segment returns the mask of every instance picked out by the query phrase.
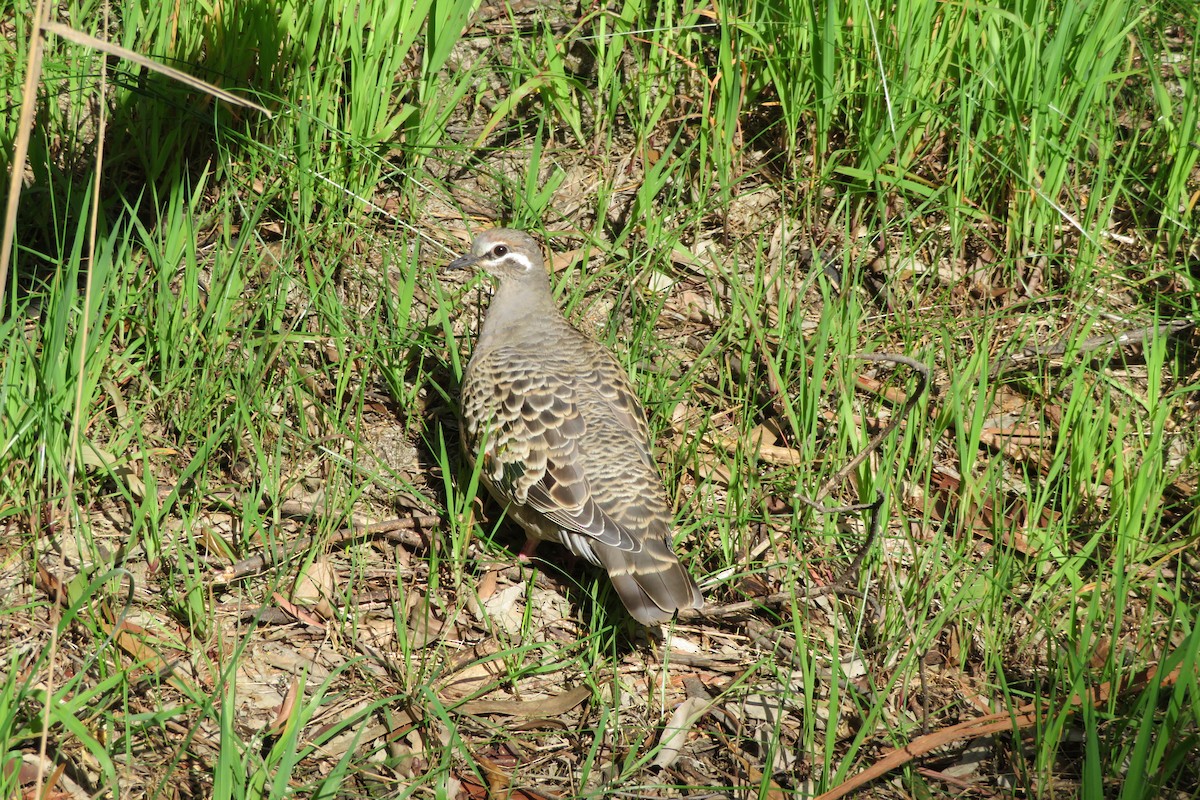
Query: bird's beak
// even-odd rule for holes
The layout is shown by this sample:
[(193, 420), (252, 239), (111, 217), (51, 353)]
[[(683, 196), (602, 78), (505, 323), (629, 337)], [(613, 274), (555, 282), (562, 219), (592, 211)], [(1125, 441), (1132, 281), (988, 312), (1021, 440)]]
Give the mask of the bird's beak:
[(478, 262), (479, 258), (468, 252), (467, 254), (455, 259), (448, 264), (446, 269), (452, 270), (465, 269), (471, 267)]

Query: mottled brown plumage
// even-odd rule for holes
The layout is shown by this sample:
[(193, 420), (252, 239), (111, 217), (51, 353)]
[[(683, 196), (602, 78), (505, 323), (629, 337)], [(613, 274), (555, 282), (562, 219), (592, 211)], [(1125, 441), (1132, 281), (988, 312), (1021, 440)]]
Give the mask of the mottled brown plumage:
[(572, 327), (555, 306), (539, 246), (529, 235), (513, 229), (494, 229), (478, 236), (469, 254), (452, 262), (451, 267), (478, 267), (497, 279), (497, 287), (462, 383), (463, 444), (470, 458), (482, 458), (481, 477), (490, 492), (523, 527), (531, 540), (552, 540), (607, 571), (622, 601), (635, 619), (649, 626), (670, 619), (677, 610), (702, 606), (702, 593), (672, 551), (671, 515), (651, 449), (645, 415), (625, 372), (606, 349)]

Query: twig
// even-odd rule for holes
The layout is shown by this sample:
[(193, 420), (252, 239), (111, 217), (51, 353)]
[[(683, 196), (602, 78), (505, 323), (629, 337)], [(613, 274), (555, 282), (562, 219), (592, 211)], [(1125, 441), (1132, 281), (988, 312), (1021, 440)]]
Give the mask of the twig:
[(1065, 355), (1068, 349), (1072, 349), (1077, 356), (1084, 355), (1109, 346), (1120, 347), (1144, 344), (1146, 340), (1154, 336), (1165, 336), (1196, 325), (1199, 320), (1177, 320), (1154, 326), (1149, 326), (1127, 330), (1113, 334), (1105, 334), (1087, 339), (1071, 348), (1068, 342), (1065, 337), (1053, 345), (1042, 347), (1028, 347), (1017, 353), (1000, 360), (992, 370), (989, 376), (994, 379), (1023, 362), (1038, 358), (1049, 358)]
[(223, 585), (262, 571), (318, 545), (330, 547), (365, 538), (382, 537), (410, 548), (428, 547), (428, 537), (416, 530), (434, 527), (441, 523), (441, 519), (433, 516), (416, 515), (408, 518), (401, 518), (370, 524), (353, 526), (339, 530), (331, 536), (311, 536), (297, 542), (286, 552), (279, 548), (272, 551), (264, 551), (236, 563), (212, 575), (214, 584)]
[(680, 621), (697, 620), (713, 620), (739, 616), (763, 607), (785, 606), (796, 600), (808, 600), (835, 594), (855, 597), (866, 601), (874, 610), (878, 610), (873, 600), (861, 591), (839, 583), (834, 583), (810, 589), (802, 593), (790, 592), (779, 592), (750, 600), (720, 605), (707, 604), (699, 609), (683, 609), (677, 614)]
[(925, 364), (907, 356), (891, 354), (860, 353), (852, 357), (866, 361), (893, 363), (908, 366), (918, 375), (919, 383), (906, 399), (899, 412), (868, 444), (864, 449), (825, 483), (815, 497), (814, 502), (818, 503), (826, 497), (855, 469), (871, 454), (879, 449), (885, 439), (901, 424), (930, 386), (930, 368)]
[[(1047, 711), (1034, 702), (1014, 710), (999, 712), (963, 722), (919, 737), (908, 744), (885, 755), (874, 764), (830, 791), (818, 796), (815, 800), (836, 800), (849, 794), (866, 784), (913, 760), (953, 741), (996, 733), (1017, 731), (1036, 726)], [(1098, 706), (1106, 702), (1114, 693), (1129, 690), (1142, 690), (1156, 678), (1157, 667), (1150, 667), (1123, 687), (1115, 682), (1106, 682), (1084, 696), (1076, 694), (1068, 702), (1073, 706), (1080, 706), (1085, 702)], [(1180, 671), (1178, 667), (1170, 673), (1161, 677), (1160, 686), (1165, 688), (1177, 682)]]
[[(823, 514), (837, 514), (882, 507), (883, 495), (878, 495), (871, 503), (831, 507), (823, 505), (821, 501), (832, 493), (839, 484), (872, 453), (880, 448), (883, 442), (906, 418), (930, 386), (930, 368), (925, 364), (910, 357), (894, 354), (859, 353), (853, 357), (866, 361), (894, 363), (910, 367), (918, 376), (919, 382), (913, 391), (908, 394), (898, 413), (868, 444), (865, 448), (825, 483), (813, 499), (798, 492), (794, 495), (796, 499)], [(868, 535), (860, 547), (854, 561), (843, 574), (850, 575), (858, 572), (873, 540), (882, 527), (882, 520), (878, 514), (873, 517)], [(751, 559), (759, 558), (769, 545), (769, 540), (757, 546), (750, 554)]]

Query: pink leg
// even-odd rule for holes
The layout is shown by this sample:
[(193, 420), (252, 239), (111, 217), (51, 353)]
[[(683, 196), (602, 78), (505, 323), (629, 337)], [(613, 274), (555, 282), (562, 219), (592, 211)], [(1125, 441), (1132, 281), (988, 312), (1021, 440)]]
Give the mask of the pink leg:
[(534, 555), (540, 540), (531, 537), (527, 537), (525, 542), (518, 554), (518, 560), (523, 563), (529, 562)]

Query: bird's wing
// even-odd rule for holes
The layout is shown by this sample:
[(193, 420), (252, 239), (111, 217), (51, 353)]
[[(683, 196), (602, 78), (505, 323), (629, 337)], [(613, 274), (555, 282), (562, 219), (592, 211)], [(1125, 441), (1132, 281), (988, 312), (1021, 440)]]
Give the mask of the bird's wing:
[(483, 477), (497, 498), (515, 508), (515, 516), (526, 525), (531, 513), (553, 526), (555, 538), (574, 553), (607, 570), (620, 597), (635, 618), (647, 625), (668, 620), (679, 608), (698, 608), (704, 603), (699, 589), (671, 550), (671, 518), (647, 439), (645, 416), (627, 378), (614, 360), (594, 359), (595, 369), (565, 373), (518, 367), (522, 360), (511, 357), (484, 358), (478, 368), (469, 370), (462, 389), (468, 448), (481, 456)]
[[(565, 531), (590, 537), (599, 544), (634, 552), (641, 550), (641, 537), (616, 520), (593, 493), (581, 444), (588, 434), (588, 424), (577, 397), (577, 387), (561, 377), (532, 370), (520, 370), (509, 365), (499, 380), (469, 381), (464, 386), (464, 412), (470, 448), (481, 455), (483, 474), (493, 492), (506, 502), (536, 512)], [(586, 549), (578, 554), (597, 561)]]
[(593, 368), (582, 379), (609, 407), (622, 425), (632, 433), (647, 463), (656, 469), (649, 446), (649, 430), (646, 415), (627, 372), (608, 350), (598, 343), (587, 339), (592, 351), (590, 355)]

